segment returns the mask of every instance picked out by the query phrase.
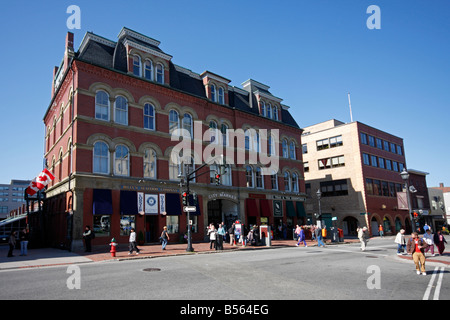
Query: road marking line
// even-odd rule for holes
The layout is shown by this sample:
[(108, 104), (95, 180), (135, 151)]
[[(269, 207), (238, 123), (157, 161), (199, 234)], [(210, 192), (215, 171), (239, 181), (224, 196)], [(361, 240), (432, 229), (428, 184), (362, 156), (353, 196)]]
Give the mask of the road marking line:
[(428, 300), (434, 281), (436, 275), (439, 268), (440, 267), (435, 267), (434, 271), (427, 288), (424, 294), (423, 299), (424, 300)]
[(440, 290), (442, 282), (444, 271), (444, 267), (441, 267), (439, 277), (436, 286), (434, 295), (433, 300), (439, 300)]

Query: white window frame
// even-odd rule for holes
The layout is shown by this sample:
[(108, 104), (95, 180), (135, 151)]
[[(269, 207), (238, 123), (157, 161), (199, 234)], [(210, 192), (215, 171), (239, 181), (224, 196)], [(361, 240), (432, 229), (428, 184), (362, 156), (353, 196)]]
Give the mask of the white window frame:
[[(169, 111), (169, 134), (172, 134), (175, 130), (180, 128), (179, 112), (173, 109)], [(176, 122), (173, 118), (174, 115), (176, 115)], [(174, 124), (176, 123), (176, 125), (174, 128)]]
[[(157, 155), (155, 150), (151, 148), (147, 148), (144, 150), (143, 165), (143, 174), (144, 178), (152, 179), (153, 180), (157, 179)], [(146, 170), (146, 166), (150, 166), (150, 168)], [(151, 175), (152, 171), (155, 174)], [(151, 160), (153, 157), (153, 161)]]
[[(96, 92), (95, 101), (95, 119), (96, 119), (104, 121), (109, 121), (110, 119), (110, 106), (109, 95), (106, 91), (102, 90), (100, 90)], [(102, 93), (104, 93), (106, 96), (107, 101), (107, 105), (105, 105), (103, 104), (98, 102), (98, 95)], [(99, 113), (97, 110), (99, 109), (101, 110), (106, 109), (106, 118), (105, 120), (102, 116), (104, 113)], [(100, 117), (97, 117), (98, 112), (101, 116)]]
[[(117, 176), (130, 176), (130, 153), (129, 149), (126, 145), (120, 144), (116, 146), (114, 153), (114, 175)], [(122, 157), (123, 158), (118, 158), (118, 157), (117, 153), (119, 148), (123, 148), (126, 150), (127, 154), (127, 159)], [(123, 165), (126, 164), (126, 173), (123, 173)], [(120, 168), (116, 167), (120, 164)]]
[[(133, 75), (140, 77), (142, 77), (141, 59), (139, 55), (133, 55), (133, 59), (132, 70)], [(138, 70), (138, 74), (136, 74), (136, 69)]]
[(160, 63), (158, 63), (155, 68), (156, 76), (155, 78), (156, 82), (161, 83), (159, 84), (164, 84), (165, 79), (164, 78), (164, 66)]
[[(128, 125), (128, 102), (127, 98), (121, 95), (119, 95), (115, 97), (114, 108), (114, 122), (120, 124), (124, 125)], [(120, 109), (117, 105), (119, 98), (123, 99), (125, 102), (125, 109), (121, 109), (121, 106)], [(119, 121), (118, 118), (120, 118), (121, 113), (125, 115), (125, 123)]]
[[(93, 165), (92, 169), (93, 173), (99, 174), (103, 174), (108, 175), (110, 172), (110, 156), (109, 147), (107, 143), (103, 141), (98, 141), (94, 143), (93, 151)], [(96, 152), (95, 147), (98, 144), (104, 144), (102, 145), (106, 146), (106, 170), (102, 171), (95, 171), (96, 167), (95, 165), (96, 159), (99, 159), (99, 162), (100, 164), (103, 158), (104, 161), (105, 157), (103, 154), (99, 155), (96, 155), (95, 150)]]
[[(153, 81), (154, 77), (153, 72), (153, 64), (151, 60), (147, 59), (144, 63), (144, 72), (143, 76), (145, 79)], [(150, 76), (150, 78), (147, 77), (147, 72)], [(149, 68), (148, 66), (149, 63)]]
[[(152, 104), (148, 103), (147, 102), (144, 106), (143, 112), (144, 124), (143, 122), (144, 128), (144, 129), (154, 131), (156, 130), (156, 125), (155, 120), (156, 116), (155, 112), (155, 108)], [(148, 123), (151, 123), (152, 128), (146, 127), (146, 118), (148, 121)], [(146, 113), (146, 109), (151, 110), (152, 115)]]

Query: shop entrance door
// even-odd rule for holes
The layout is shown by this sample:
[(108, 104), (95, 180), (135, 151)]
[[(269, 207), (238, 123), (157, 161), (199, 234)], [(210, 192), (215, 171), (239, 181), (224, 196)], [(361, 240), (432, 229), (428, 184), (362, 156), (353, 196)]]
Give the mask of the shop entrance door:
[(145, 242), (148, 243), (157, 242), (159, 238), (158, 217), (157, 215), (146, 215), (145, 218)]

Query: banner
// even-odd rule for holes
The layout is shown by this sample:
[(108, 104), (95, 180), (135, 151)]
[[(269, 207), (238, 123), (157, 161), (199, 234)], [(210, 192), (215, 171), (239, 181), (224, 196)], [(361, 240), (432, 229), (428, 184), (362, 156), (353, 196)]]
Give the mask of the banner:
[(138, 213), (142, 215), (142, 214), (146, 213), (144, 211), (144, 193), (142, 192), (138, 192), (137, 195), (137, 203)]
[(145, 194), (145, 214), (152, 215), (157, 215), (158, 213), (158, 196), (153, 194)]
[(407, 193), (405, 192), (397, 192), (397, 198), (398, 206), (398, 210), (409, 210), (408, 202), (407, 197)]
[(166, 209), (165, 194), (159, 194), (159, 208), (160, 206), (159, 210), (160, 214), (164, 214), (166, 213)]

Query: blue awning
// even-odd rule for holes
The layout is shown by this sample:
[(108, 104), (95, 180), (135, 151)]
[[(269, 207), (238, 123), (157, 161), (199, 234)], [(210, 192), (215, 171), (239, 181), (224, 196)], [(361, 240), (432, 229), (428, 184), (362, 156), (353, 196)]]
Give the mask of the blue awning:
[(166, 193), (166, 209), (167, 215), (181, 215), (182, 213), (180, 197), (180, 194), (176, 193)]
[(113, 214), (112, 203), (112, 194), (111, 190), (107, 189), (94, 189), (93, 192), (93, 214), (96, 215), (111, 215)]
[(120, 193), (120, 214), (123, 215), (137, 215), (138, 213), (137, 198), (137, 192), (135, 191), (129, 191), (121, 190)]

